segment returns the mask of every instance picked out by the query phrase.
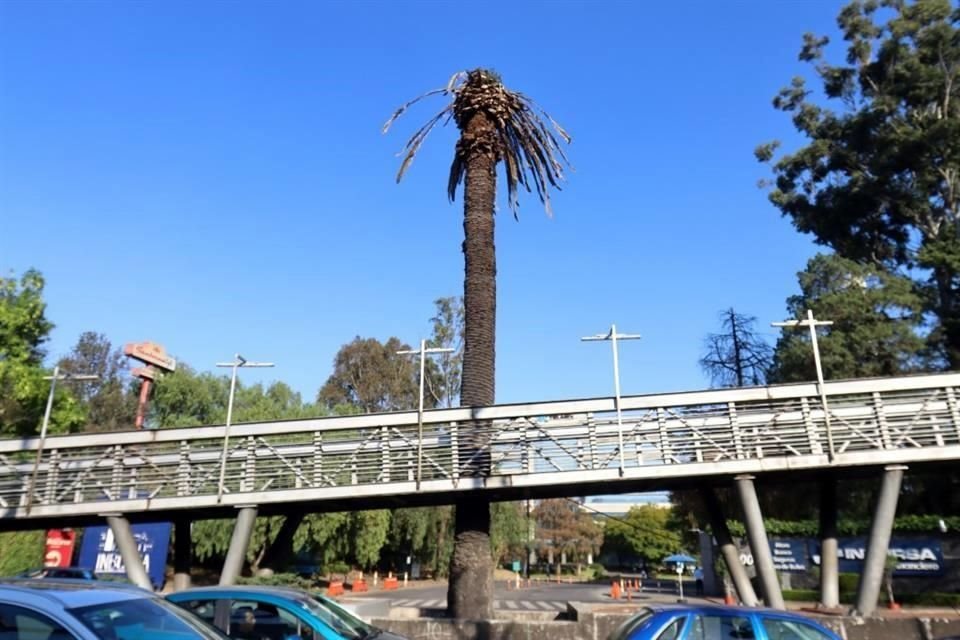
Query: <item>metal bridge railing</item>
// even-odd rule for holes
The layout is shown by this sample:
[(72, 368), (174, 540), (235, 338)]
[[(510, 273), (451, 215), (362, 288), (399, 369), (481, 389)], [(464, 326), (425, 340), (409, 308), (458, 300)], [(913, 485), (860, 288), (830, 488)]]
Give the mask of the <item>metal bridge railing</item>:
[[(938, 375), (827, 383), (834, 461), (827, 459), (826, 421), (816, 386), (807, 384), (658, 395), (623, 397), (623, 427), (618, 427), (611, 398), (430, 411), (425, 413), (422, 439), (418, 437), (417, 413), (411, 412), (233, 425), (231, 431), (222, 487), (219, 481), (223, 457), (224, 427), (210, 427), (49, 437), (40, 458), (32, 504), (26, 504), (39, 438), (0, 441), (0, 517), (29, 516), (32, 509), (97, 504), (108, 512), (107, 502), (169, 498), (203, 498), (193, 505), (215, 505), (231, 496), (253, 494), (296, 499), (297, 491), (339, 487), (343, 488), (414, 483), (443, 480), (455, 488), (464, 477), (489, 478), (570, 472), (571, 485), (590, 477), (582, 474), (619, 468), (619, 441), (623, 440), (625, 468), (701, 465), (704, 474), (721, 472), (725, 462), (818, 456), (824, 466), (841, 463), (852, 453), (912, 450), (920, 461), (932, 450), (960, 445), (960, 374)], [(419, 476), (417, 472), (418, 455), (423, 459)]]

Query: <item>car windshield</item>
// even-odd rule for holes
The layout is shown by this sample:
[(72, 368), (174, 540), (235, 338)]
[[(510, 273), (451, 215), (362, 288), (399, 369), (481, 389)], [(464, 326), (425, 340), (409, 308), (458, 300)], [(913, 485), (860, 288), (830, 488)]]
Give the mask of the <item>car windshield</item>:
[(357, 640), (373, 636), (378, 630), (360, 619), (337, 603), (321, 595), (308, 597), (306, 604), (311, 612), (339, 633), (353, 640)]
[(69, 610), (80, 622), (102, 640), (226, 640), (226, 636), (197, 618), (158, 598), (146, 597), (75, 608)]

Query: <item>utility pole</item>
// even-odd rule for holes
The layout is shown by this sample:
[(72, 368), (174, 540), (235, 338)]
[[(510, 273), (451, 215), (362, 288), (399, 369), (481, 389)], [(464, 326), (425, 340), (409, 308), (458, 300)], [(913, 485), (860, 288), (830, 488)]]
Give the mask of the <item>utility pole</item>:
[(813, 352), (819, 392), (824, 414), (828, 445), (828, 458), (832, 463), (835, 455), (830, 414), (828, 406), (817, 336), (817, 327), (834, 325), (833, 321), (815, 320), (812, 310), (808, 309), (806, 320), (792, 320), (781, 322), (773, 322), (770, 326), (779, 327), (808, 327)]
[(421, 339), (419, 350), (401, 350), (396, 352), (397, 355), (406, 355), (419, 354), (419, 390), (418, 413), (417, 469), (416, 476), (416, 489), (420, 491), (422, 468), (423, 430), (424, 398), (425, 364), (427, 354), (447, 353), (455, 351), (452, 348), (426, 347), (426, 340)]
[(232, 422), (232, 413), (237, 377), (237, 372), (239, 368), (260, 368), (275, 367), (274, 363), (266, 362), (255, 362), (247, 361), (244, 357), (239, 354), (235, 354), (235, 361), (226, 363), (216, 363), (216, 367), (227, 368), (232, 368), (232, 371), (225, 428), (221, 465), (218, 487), (218, 503), (222, 500), (224, 485), (226, 467), (228, 456), (228, 449), (230, 429)]
[(619, 467), (619, 475), (622, 477), (625, 471), (624, 450), (622, 424), (621, 397), (620, 390), (619, 362), (618, 355), (618, 340), (635, 340), (641, 338), (640, 334), (629, 334), (617, 333), (615, 324), (612, 324), (609, 333), (583, 337), (582, 336), (581, 341), (604, 341), (609, 340), (612, 344), (615, 393), (615, 403), (618, 429)]
[(26, 509), (29, 515), (32, 504), (39, 468), (41, 461), (50, 419), (57, 380), (68, 380), (89, 381), (98, 379), (99, 375), (91, 374), (60, 374), (59, 364), (54, 367), (52, 376), (44, 376), (43, 379), (51, 381), (48, 397), (40, 431), (40, 439), (33, 469), (27, 498)]

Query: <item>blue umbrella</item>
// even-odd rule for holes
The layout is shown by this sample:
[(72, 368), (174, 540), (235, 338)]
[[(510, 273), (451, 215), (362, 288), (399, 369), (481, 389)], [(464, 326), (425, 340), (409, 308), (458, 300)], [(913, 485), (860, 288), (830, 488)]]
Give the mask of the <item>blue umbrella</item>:
[(662, 560), (666, 563), (682, 563), (686, 564), (695, 563), (696, 559), (688, 555), (684, 554), (674, 554), (667, 557)]

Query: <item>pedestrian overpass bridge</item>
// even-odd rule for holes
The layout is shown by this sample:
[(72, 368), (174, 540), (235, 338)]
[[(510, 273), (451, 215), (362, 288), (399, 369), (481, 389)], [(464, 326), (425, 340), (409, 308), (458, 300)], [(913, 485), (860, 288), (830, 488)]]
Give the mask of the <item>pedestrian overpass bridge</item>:
[(454, 504), (466, 494), (484, 494), (496, 500), (563, 495), (585, 495), (699, 485), (746, 474), (809, 474), (893, 465), (914, 465), (960, 460), (960, 373), (826, 382), (823, 397), (816, 383), (622, 397), (619, 419), (613, 397), (425, 411), (420, 422), (416, 411), (188, 428), (56, 436), (42, 443), (38, 437), (0, 441), (0, 530), (71, 526), (101, 522), (105, 514), (121, 514), (131, 521), (233, 517), (239, 507), (258, 506), (260, 514), (309, 512), (429, 504)]

